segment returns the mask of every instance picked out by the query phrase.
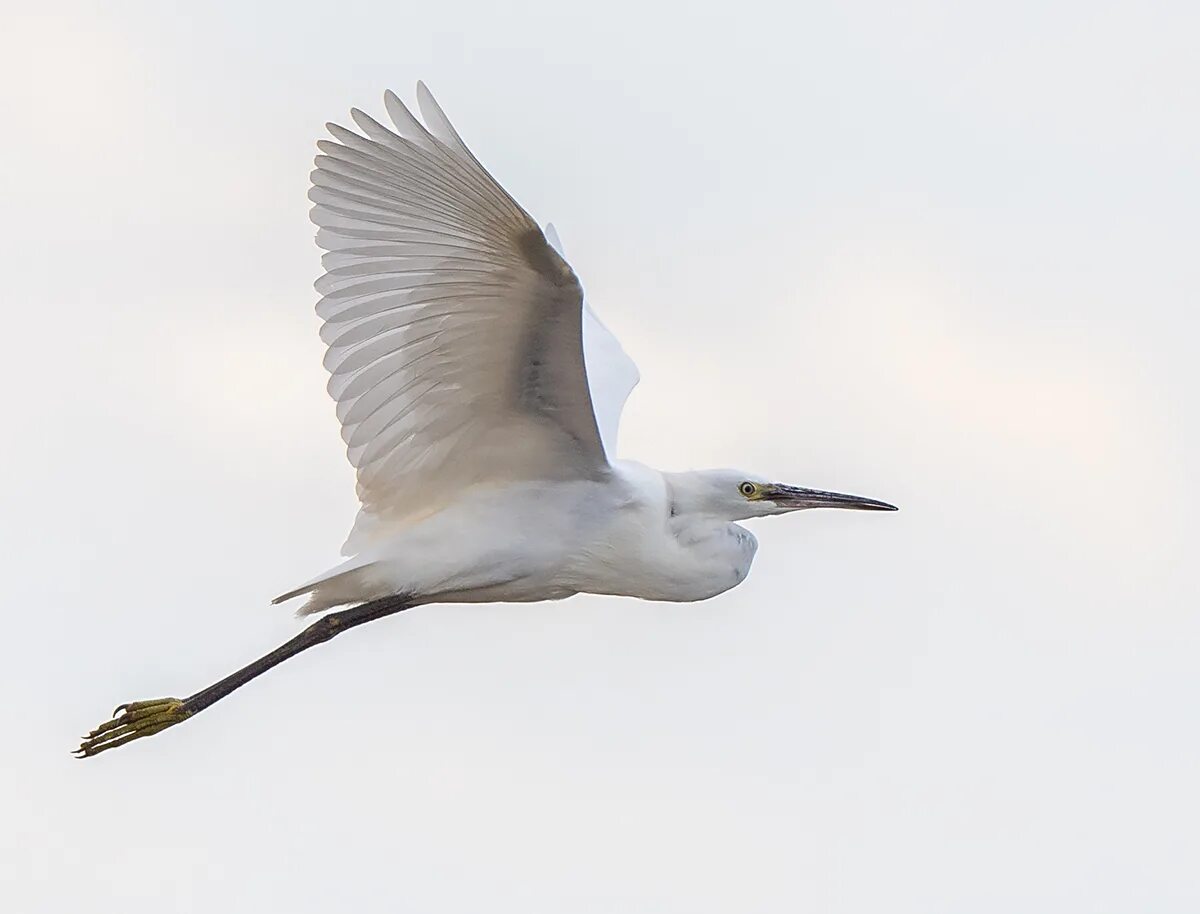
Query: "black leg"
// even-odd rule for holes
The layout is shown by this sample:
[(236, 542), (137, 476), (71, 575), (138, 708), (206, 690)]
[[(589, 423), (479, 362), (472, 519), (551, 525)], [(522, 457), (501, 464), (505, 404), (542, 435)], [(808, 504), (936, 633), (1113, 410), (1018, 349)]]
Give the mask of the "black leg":
[(78, 757), (85, 758), (145, 736), (153, 735), (200, 712), (273, 667), (311, 647), (326, 642), (342, 631), (410, 608), (413, 604), (408, 596), (396, 595), (324, 615), (284, 644), (223, 679), (183, 700), (168, 698), (128, 703), (117, 708), (112, 719), (90, 732), (76, 752)]

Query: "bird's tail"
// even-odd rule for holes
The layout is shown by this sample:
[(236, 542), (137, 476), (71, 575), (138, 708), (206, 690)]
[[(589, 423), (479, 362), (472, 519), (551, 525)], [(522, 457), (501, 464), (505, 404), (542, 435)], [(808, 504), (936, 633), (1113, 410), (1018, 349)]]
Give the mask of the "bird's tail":
[(295, 612), (299, 618), (339, 606), (376, 600), (390, 595), (394, 591), (378, 579), (376, 563), (357, 559), (351, 559), (301, 586), (275, 597), (271, 604), (279, 604), (303, 595), (309, 595), (309, 599)]

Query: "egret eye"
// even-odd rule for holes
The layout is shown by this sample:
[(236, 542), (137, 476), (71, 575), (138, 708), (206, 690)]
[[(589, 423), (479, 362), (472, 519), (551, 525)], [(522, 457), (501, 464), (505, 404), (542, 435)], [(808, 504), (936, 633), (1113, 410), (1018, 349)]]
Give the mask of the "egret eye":
[(754, 495), (758, 489), (752, 482), (743, 482), (739, 487), (741, 494), (748, 498)]

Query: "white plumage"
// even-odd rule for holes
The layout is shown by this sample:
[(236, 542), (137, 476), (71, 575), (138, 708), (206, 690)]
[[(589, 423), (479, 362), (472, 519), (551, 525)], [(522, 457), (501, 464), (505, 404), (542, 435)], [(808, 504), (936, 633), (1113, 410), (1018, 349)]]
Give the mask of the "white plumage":
[[(310, 594), (302, 614), (404, 592), (421, 601), (545, 600), (585, 591), (664, 600), (696, 600), (720, 593), (744, 579), (755, 552), (755, 539), (733, 520), (813, 506), (767, 497), (769, 485), (743, 473), (666, 474), (614, 459), (620, 413), (638, 378), (637, 368), (589, 307), (552, 226), (543, 231), (472, 155), (424, 85), (417, 84), (423, 126), (390, 91), (384, 98), (394, 131), (355, 109), (351, 115), (361, 134), (330, 124), (333, 141), (320, 141), (310, 196), (326, 273), (317, 283), (330, 384), (363, 505), (345, 548), (350, 560), (277, 599)], [(845, 497), (843, 507), (881, 507), (881, 503)], [(753, 499), (740, 492), (742, 483), (755, 485)]]
[(329, 124), (334, 141), (321, 141), (310, 194), (325, 273), (316, 284), (332, 394), (362, 505), (344, 549), (347, 561), (275, 600), (307, 595), (301, 615), (355, 603), (321, 618), (280, 647), (192, 696), (128, 703), (85, 737), (78, 754), (88, 757), (186, 721), (275, 665), (354, 626), (427, 602), (552, 600), (583, 592), (675, 601), (703, 600), (737, 585), (748, 574), (758, 543), (736, 520), (814, 507), (895, 510), (880, 501), (771, 483), (735, 470), (665, 473), (615, 457), (620, 413), (638, 378), (637, 369), (589, 307), (551, 227), (545, 233), (474, 158), (424, 86), (417, 86), (424, 127), (390, 91), (384, 98), (394, 131), (354, 109), (361, 134)]

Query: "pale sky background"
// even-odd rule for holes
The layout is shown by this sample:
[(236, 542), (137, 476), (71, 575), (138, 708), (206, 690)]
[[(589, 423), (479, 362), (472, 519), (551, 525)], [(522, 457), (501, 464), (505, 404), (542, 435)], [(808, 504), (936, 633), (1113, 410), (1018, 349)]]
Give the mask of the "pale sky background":
[[(0, 646), (0, 898), (14, 912), (372, 912), (570, 914), (1193, 912), (1200, 909), (1200, 604), (1196, 574), (1200, 243), (1200, 15), (1194, 2), (605, 3), (5, 3), (0, 26), (0, 196), (8, 436), (1, 452), (5, 624)], [(385, 87), (409, 99), (424, 78), (477, 154), (535, 218), (555, 221), (592, 302), (639, 363), (644, 377), (627, 410), (621, 452), (667, 469), (736, 465), (795, 483), (862, 493), (901, 505), (899, 515), (817, 512), (751, 524), (762, 545), (748, 583), (706, 604), (663, 605), (589, 596), (546, 606), (430, 607), (359, 630), (285, 665), (184, 727), (83, 764), (67, 753), (118, 701), (194, 691), (294, 634), (298, 623), (266, 600), (335, 562), (356, 504), (325, 383), (311, 285), (319, 270), (305, 196), (315, 140), (353, 104), (378, 113)]]

